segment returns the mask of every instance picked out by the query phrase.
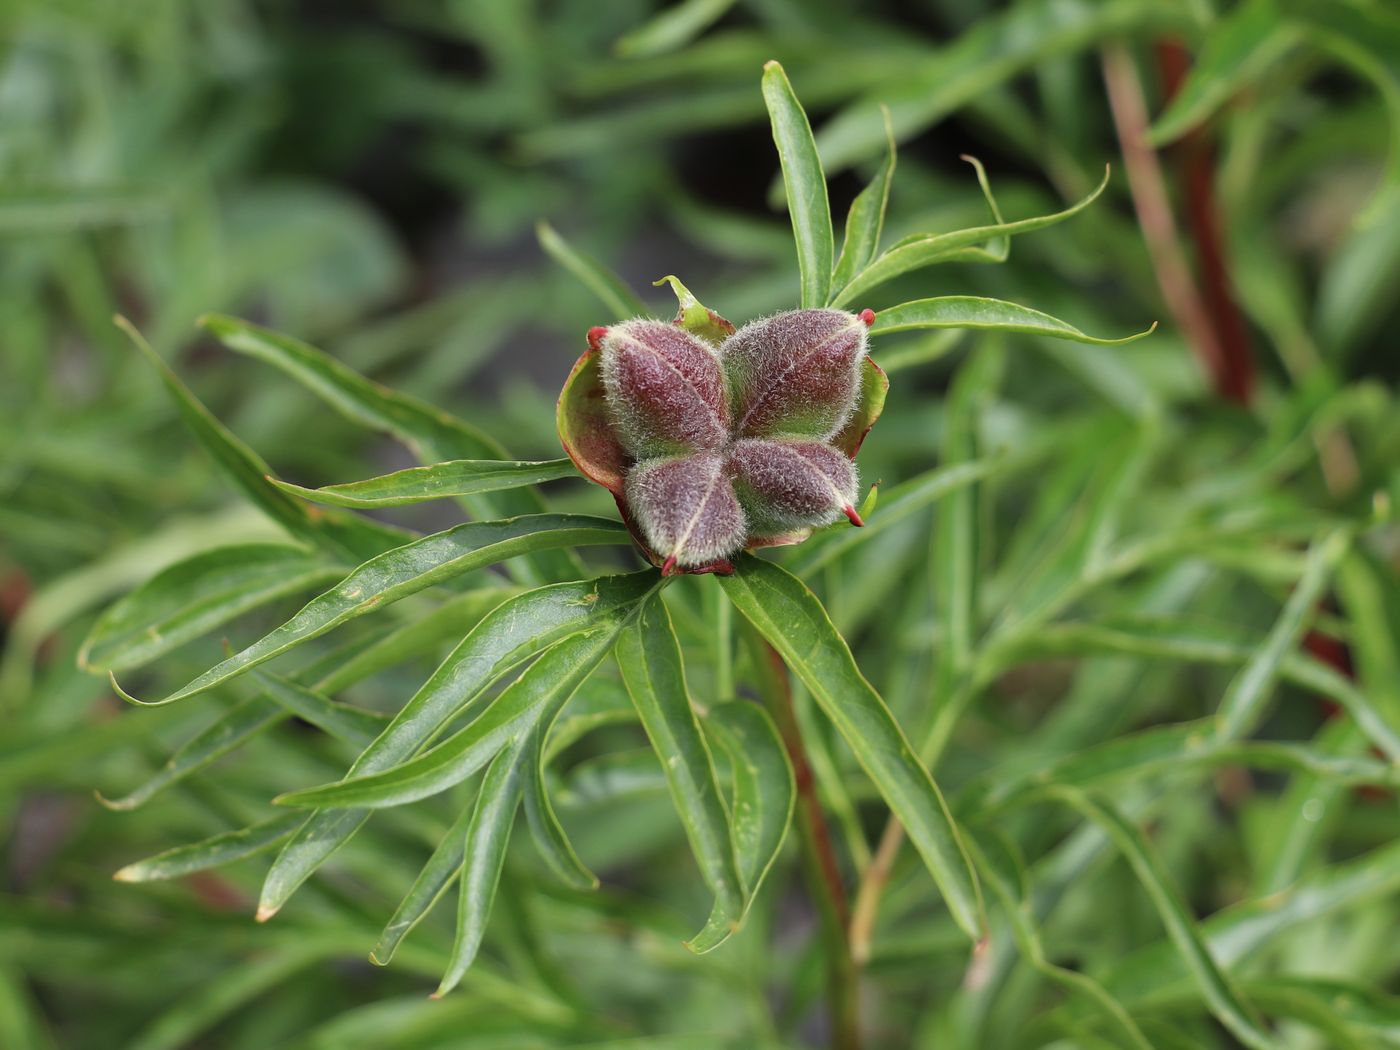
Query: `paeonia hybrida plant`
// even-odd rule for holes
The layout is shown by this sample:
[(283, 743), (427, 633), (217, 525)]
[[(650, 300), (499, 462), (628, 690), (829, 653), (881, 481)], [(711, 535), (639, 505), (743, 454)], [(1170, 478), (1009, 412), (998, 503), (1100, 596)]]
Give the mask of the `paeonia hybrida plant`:
[[(773, 675), (797, 675), (845, 741), (927, 865), (955, 922), (973, 941), (986, 935), (980, 887), (958, 828), (934, 782), (812, 592), (778, 562), (745, 551), (808, 540), (825, 525), (861, 524), (855, 454), (883, 407), (888, 381), (869, 353), (869, 341), (901, 330), (968, 327), (1105, 344), (1046, 314), (997, 300), (954, 295), (850, 312), (889, 279), (941, 262), (1004, 260), (1009, 237), (1071, 217), (1102, 191), (1055, 215), (1005, 223), (977, 167), (992, 221), (972, 230), (912, 235), (878, 251), (894, 160), (893, 145), (869, 187), (853, 202), (837, 258), (826, 189), (809, 126), (780, 66), (769, 64), (762, 77), (791, 211), (801, 278), (800, 308), (735, 327), (670, 279), (682, 305), (675, 319), (652, 317), (618, 281), (577, 255), (546, 227), (544, 246), (598, 290), (614, 321), (594, 328), (559, 400), (558, 430), (570, 460), (514, 462), (494, 438), (432, 406), (376, 385), (306, 344), (227, 317), (204, 324), (225, 346), (275, 365), (354, 420), (400, 438), (425, 465), (366, 480), (311, 489), (281, 482), (150, 353), (191, 430), (248, 498), (288, 533), (288, 542), (219, 548), (175, 564), (115, 605), (97, 623), (80, 656), (85, 667), (104, 673), (133, 670), (263, 604), (326, 587), (289, 620), (155, 703), (172, 703), (240, 682), (256, 691), (186, 743), (152, 780), (109, 805), (129, 810), (251, 737), (295, 716), (354, 748), (358, 756), (340, 781), (283, 793), (269, 818), (128, 866), (118, 876), (127, 881), (173, 878), (279, 846), (261, 891), (258, 918), (272, 919), (301, 885), (358, 833), (372, 811), (439, 797), (481, 772), (480, 786), (445, 834), (386, 927), (371, 957), (382, 964), (455, 879), (460, 885), (455, 941), (440, 992), (457, 985), (480, 949), (518, 810), (524, 810), (538, 858), (551, 874), (580, 890), (596, 886), (551, 807), (548, 768), (559, 747), (603, 723), (640, 722), (660, 764), (715, 908), (690, 948), (706, 952), (738, 930), (784, 840), (799, 789), (787, 760), (804, 746)], [(722, 692), (692, 706), (670, 605), (689, 600), (674, 575), (719, 572), (724, 596), (746, 621), (747, 665), (739, 661), (727, 613), (707, 642), (750, 676), (743, 694), (761, 694), (785, 730), (781, 741), (765, 707), (743, 698), (729, 671), (711, 676)], [(368, 711), (337, 697), (364, 677), (440, 650), (452, 646), (435, 671), (390, 713)], [(277, 674), (260, 665), (421, 592), (416, 616)], [(577, 472), (612, 492), (624, 519), (549, 512), (536, 486)], [(459, 499), (472, 520), (427, 537), (350, 512), (440, 499)], [(591, 575), (575, 553), (581, 546), (629, 546), (634, 538), (653, 565), (626, 575)], [(593, 674), (614, 658), (623, 689)], [(499, 563), (508, 582), (472, 572)], [(800, 813), (820, 813), (814, 795)]]

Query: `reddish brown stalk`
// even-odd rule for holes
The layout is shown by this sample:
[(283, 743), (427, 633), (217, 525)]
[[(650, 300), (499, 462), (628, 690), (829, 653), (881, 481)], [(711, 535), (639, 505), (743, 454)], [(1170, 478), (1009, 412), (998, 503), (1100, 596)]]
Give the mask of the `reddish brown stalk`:
[(828, 1002), (833, 1026), (833, 1046), (838, 1050), (860, 1050), (857, 974), (848, 939), (849, 905), (845, 887), (795, 713), (788, 669), (780, 654), (767, 641), (759, 641), (752, 651), (766, 661), (763, 689), (793, 767), (797, 802), (797, 822), (808, 887), (817, 908), (827, 965)]
[[(1249, 329), (1234, 297), (1215, 194), (1215, 150), (1207, 132), (1199, 128), (1185, 136), (1173, 150), (1182, 179), (1186, 208), (1186, 224), (1195, 247), (1205, 309), (1210, 317), (1221, 351), (1220, 370), (1216, 377), (1218, 394), (1244, 406), (1249, 403), (1254, 389), (1254, 365)], [(1176, 95), (1189, 70), (1190, 56), (1178, 41), (1163, 41), (1156, 47), (1166, 100)]]
[(1159, 287), (1169, 311), (1219, 392), (1225, 393), (1229, 388), (1227, 356), (1210, 313), (1196, 285), (1179, 238), (1158, 156), (1147, 141), (1148, 113), (1139, 76), (1132, 57), (1122, 44), (1110, 44), (1103, 49), (1102, 63), (1110, 107), (1125, 162), (1131, 195)]

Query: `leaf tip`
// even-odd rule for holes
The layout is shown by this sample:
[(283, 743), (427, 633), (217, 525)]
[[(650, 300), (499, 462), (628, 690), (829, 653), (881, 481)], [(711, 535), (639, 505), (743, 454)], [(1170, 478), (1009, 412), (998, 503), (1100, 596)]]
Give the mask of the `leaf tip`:
[(281, 907), (274, 905), (265, 903), (261, 903), (257, 909), (254, 917), (256, 922), (261, 923), (266, 923), (276, 915), (279, 911)]
[(140, 706), (150, 706), (132, 695), (122, 688), (117, 679), (114, 671), (108, 671), (109, 683), (112, 689), (120, 698), (129, 703)]
[(139, 871), (138, 865), (132, 864), (124, 867), (114, 872), (111, 877), (114, 881), (128, 883), (134, 883), (142, 881)]

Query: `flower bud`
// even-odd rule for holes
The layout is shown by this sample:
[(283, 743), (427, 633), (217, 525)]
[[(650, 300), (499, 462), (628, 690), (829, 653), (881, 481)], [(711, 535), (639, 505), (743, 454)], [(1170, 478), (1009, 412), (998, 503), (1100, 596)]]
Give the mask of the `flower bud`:
[(827, 524), (846, 514), (856, 525), (861, 523), (853, 508), (858, 486), (855, 465), (845, 455), (825, 443), (793, 440), (743, 439), (732, 445), (729, 461), (734, 487), (752, 533), (767, 536)]
[(626, 496), (629, 509), (648, 546), (665, 560), (664, 570), (675, 564), (687, 569), (707, 565), (737, 552), (743, 546), (747, 530), (744, 514), (736, 498), (722, 454), (714, 452), (697, 452), (676, 457), (654, 459), (634, 464), (626, 479)]
[(839, 310), (817, 309), (782, 313), (747, 324), (724, 342), (720, 352), (728, 379), (735, 437), (791, 436), (825, 441), (838, 432), (854, 410), (859, 384), (859, 370), (866, 351), (868, 325), (860, 316)]
[(604, 388), (622, 444), (635, 460), (647, 459), (701, 449), (718, 449), (727, 441), (729, 416), (724, 377), (716, 351), (692, 334), (675, 325), (653, 320), (634, 320), (607, 329), (598, 336)]

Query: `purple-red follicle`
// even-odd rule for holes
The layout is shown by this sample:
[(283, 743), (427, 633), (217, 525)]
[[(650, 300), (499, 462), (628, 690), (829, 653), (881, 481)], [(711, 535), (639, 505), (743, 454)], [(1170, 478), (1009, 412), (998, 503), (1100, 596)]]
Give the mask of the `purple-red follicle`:
[(842, 507), (842, 511), (854, 526), (863, 528), (865, 524), (854, 506), (848, 504)]
[(875, 321), (875, 313), (871, 308), (866, 308), (857, 315), (860, 320), (868, 327), (872, 327)]
[(604, 326), (594, 326), (589, 329), (587, 333), (587, 342), (590, 348), (595, 351), (599, 351), (601, 347), (601, 342), (608, 332), (608, 328)]
[(675, 569), (677, 562), (676, 554), (671, 554), (666, 557), (661, 567), (661, 575), (664, 577), (672, 575)]

